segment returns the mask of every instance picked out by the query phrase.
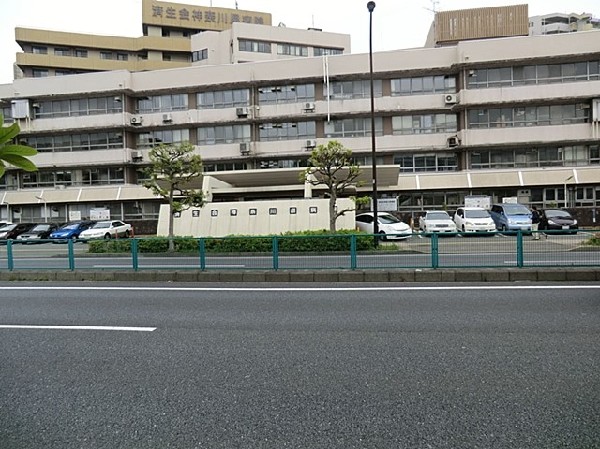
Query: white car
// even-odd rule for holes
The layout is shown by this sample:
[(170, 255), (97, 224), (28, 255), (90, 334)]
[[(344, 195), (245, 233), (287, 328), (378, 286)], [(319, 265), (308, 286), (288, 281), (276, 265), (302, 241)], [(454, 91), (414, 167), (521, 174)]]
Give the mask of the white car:
[[(393, 215), (387, 212), (378, 212), (378, 234), (384, 235), (383, 239), (406, 239), (412, 236), (412, 230), (410, 226), (403, 222)], [(368, 212), (355, 215), (356, 226), (359, 230), (370, 234), (374, 234), (374, 212)]]
[(459, 232), (472, 233), (492, 233), (496, 231), (496, 227), (494, 222), (489, 213), (486, 209), (479, 207), (459, 207), (454, 216), (454, 221)]
[(420, 217), (419, 222), (419, 230), (428, 233), (453, 233), (457, 232), (457, 227), (449, 215), (446, 211), (426, 211), (423, 216)]
[(91, 227), (83, 231), (79, 235), (79, 239), (84, 240), (96, 239), (127, 238), (133, 235), (132, 225), (123, 222), (119, 220), (114, 220), (110, 221), (100, 221), (96, 223)]

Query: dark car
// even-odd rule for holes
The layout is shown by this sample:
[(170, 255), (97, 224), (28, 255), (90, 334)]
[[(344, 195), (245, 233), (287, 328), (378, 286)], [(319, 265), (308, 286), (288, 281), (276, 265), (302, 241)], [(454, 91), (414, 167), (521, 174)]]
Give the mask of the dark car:
[(68, 223), (53, 231), (48, 237), (55, 243), (64, 242), (70, 239), (77, 239), (82, 231), (83, 231), (94, 225), (97, 221), (80, 221), (76, 222), (72, 222)]
[(39, 223), (29, 230), (17, 236), (16, 242), (21, 243), (41, 243), (49, 238), (49, 235), (59, 227), (56, 223)]
[(16, 239), (19, 235), (28, 231), (32, 229), (36, 224), (34, 223), (17, 223), (6, 225), (0, 228), (0, 243), (6, 243), (6, 240), (12, 239)]
[(577, 233), (578, 227), (577, 220), (567, 211), (559, 209), (545, 209), (541, 215), (539, 228), (540, 230), (557, 231), (561, 231), (571, 233)]

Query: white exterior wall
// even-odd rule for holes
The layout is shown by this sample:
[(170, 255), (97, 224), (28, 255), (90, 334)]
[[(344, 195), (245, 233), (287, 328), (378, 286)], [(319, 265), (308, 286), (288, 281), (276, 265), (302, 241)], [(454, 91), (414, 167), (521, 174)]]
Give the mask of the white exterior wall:
[[(174, 235), (179, 236), (206, 237), (221, 237), (235, 235), (278, 235), (289, 231), (293, 232), (297, 231), (329, 229), (329, 199), (302, 199), (300, 200), (287, 200), (207, 203), (201, 208), (192, 208), (182, 212), (180, 217), (174, 218)], [(169, 210), (168, 205), (161, 205), (157, 236), (168, 236), (168, 220)], [(351, 211), (340, 217), (337, 221), (337, 229), (355, 229), (355, 212)], [(355, 208), (353, 200), (344, 198), (337, 201), (338, 208), (351, 209)], [(296, 208), (297, 214), (291, 214), (289, 208)], [(277, 209), (277, 215), (270, 214), (270, 209)], [(250, 215), (250, 209), (256, 209), (256, 215)], [(316, 213), (311, 213), (310, 208), (316, 208)], [(236, 211), (237, 215), (232, 215), (232, 210)]]

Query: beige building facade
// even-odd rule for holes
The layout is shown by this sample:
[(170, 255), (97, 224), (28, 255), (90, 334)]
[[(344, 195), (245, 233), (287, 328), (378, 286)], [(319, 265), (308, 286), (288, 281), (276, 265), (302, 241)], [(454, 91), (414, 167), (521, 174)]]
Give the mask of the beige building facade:
[[(250, 201), (324, 196), (320, 189), (309, 190), (299, 179), (312, 149), (333, 139), (352, 149), (357, 162), (364, 167), (364, 182), (357, 194), (370, 195), (371, 151), (369, 60), (367, 54), (342, 54), (318, 57), (310, 56), (236, 64), (207, 65), (143, 72), (117, 71), (38, 79), (21, 79), (0, 87), (0, 99), (5, 117), (21, 125), (20, 139), (40, 151), (34, 158), (40, 172), (28, 174), (11, 168), (0, 181), (0, 216), (15, 221), (39, 221), (46, 209), (53, 221), (64, 221), (73, 215), (89, 216), (92, 209), (107, 209), (115, 219), (156, 221), (161, 202), (142, 186), (150, 148), (159, 143), (193, 142), (204, 161), (206, 172), (200, 181), (210, 201)], [(600, 30), (559, 35), (463, 41), (451, 47), (388, 51), (374, 54), (375, 129), (379, 195), (396, 201), (398, 211), (411, 212), (429, 208), (456, 208), (470, 195), (490, 195), (495, 202), (511, 196), (528, 205), (588, 208), (595, 211), (600, 204)], [(260, 52), (258, 46), (241, 47), (235, 42), (241, 52)]]
[(262, 12), (164, 2), (153, 0), (142, 0), (142, 37), (103, 36), (24, 28), (15, 28), (15, 39), (23, 51), (16, 54), (15, 78), (59, 76), (113, 70), (144, 71), (185, 67), (192, 64), (191, 36), (207, 31), (221, 31), (229, 29), (236, 23), (259, 24), (271, 29), (271, 14)]

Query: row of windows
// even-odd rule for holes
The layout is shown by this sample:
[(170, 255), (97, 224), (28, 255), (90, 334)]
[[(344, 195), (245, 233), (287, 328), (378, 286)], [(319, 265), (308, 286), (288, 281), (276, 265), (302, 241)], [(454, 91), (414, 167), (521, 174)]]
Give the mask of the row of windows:
[(245, 106), (249, 106), (249, 89), (232, 89), (234, 90), (229, 90), (202, 92), (197, 94), (197, 104), (199, 109), (218, 109)]
[[(336, 99), (370, 98), (370, 88), (371, 90), (370, 80), (355, 80), (353, 81), (334, 81), (328, 84), (323, 84), (323, 93), (325, 98)], [(382, 97), (382, 80), (374, 80), (373, 85), (374, 97)]]
[[(56, 188), (67, 186), (103, 185), (114, 184), (124, 184), (125, 180), (124, 175), (125, 171), (124, 167), (100, 167), (76, 169), (65, 169), (41, 170), (34, 172), (25, 172), (21, 173), (15, 172), (8, 173), (0, 179), (0, 189), (10, 190), (14, 190), (22, 188)], [(142, 171), (139, 172), (140, 180), (142, 177)]]
[(271, 53), (271, 44), (268, 42), (259, 41), (251, 40), (239, 39), (238, 42), (239, 47), (239, 51), (253, 52), (266, 53)]
[(208, 49), (206, 48), (201, 50), (192, 52), (192, 61), (195, 62), (208, 59)]
[[(371, 118), (350, 118), (352, 119), (335, 120), (325, 123), (324, 131), (326, 138), (338, 138), (361, 137), (371, 136)], [(375, 117), (375, 136), (382, 136), (383, 134), (382, 117)]]
[(142, 113), (163, 112), (167, 112), (179, 110), (188, 110), (188, 94), (168, 94), (166, 95), (160, 95), (141, 98), (137, 100), (136, 108), (137, 112)]
[(316, 138), (316, 124), (313, 120), (312, 122), (284, 123), (266, 123), (259, 125), (259, 136), (261, 141), (296, 140), (294, 139), (311, 138)]
[(304, 84), (302, 85), (284, 85), (268, 86), (258, 88), (258, 94), (259, 104), (279, 104), (303, 102), (310, 101), (314, 101), (315, 97), (315, 88), (314, 84)]
[(600, 146), (596, 145), (578, 145), (574, 146), (548, 147), (535, 147), (523, 149), (504, 150), (491, 150), (473, 151), (469, 153), (469, 168), (476, 169), (507, 168), (524, 167), (570, 166), (577, 166), (600, 165)]
[(580, 123), (586, 123), (589, 121), (590, 109), (588, 104), (582, 103), (564, 105), (520, 107), (508, 108), (473, 109), (468, 110), (468, 128), (475, 128), (516, 127), (533, 126), (558, 125)]
[[(63, 47), (55, 47), (54, 50), (54, 55), (59, 56), (71, 56), (83, 58), (88, 58), (88, 50), (84, 49), (77, 48)], [(31, 53), (36, 54), (48, 54), (48, 47), (44, 46), (32, 46)]]
[(437, 75), (439, 76), (407, 77), (408, 78), (391, 79), (391, 91), (392, 95), (419, 95), (439, 93), (456, 93), (456, 78), (452, 76)]
[(394, 135), (423, 134), (453, 132), (457, 132), (457, 116), (454, 114), (425, 114), (421, 115), (396, 116), (392, 117), (392, 127)]
[(36, 149), (39, 153), (46, 152), (60, 152), (81, 151), (102, 150), (114, 148), (123, 148), (123, 137), (121, 133), (115, 132), (98, 132), (100, 133), (78, 134), (69, 135), (71, 134), (48, 136), (31, 136), (27, 138), (25, 144)]
[(35, 118), (47, 118), (60, 117), (81, 116), (118, 113), (122, 112), (122, 104), (121, 97), (102, 97), (84, 98), (68, 100), (39, 101), (34, 104), (33, 110)]
[(178, 130), (160, 130), (138, 134), (136, 137), (137, 148), (142, 149), (152, 148), (161, 144), (171, 144), (175, 143), (186, 142), (190, 140), (189, 135), (189, 129), (180, 129)]
[(277, 55), (286, 55), (295, 56), (308, 57), (308, 47), (304, 46), (297, 45), (291, 44), (277, 44)]
[(400, 166), (400, 172), (431, 172), (454, 171), (458, 170), (458, 158), (456, 153), (433, 153), (431, 154), (403, 154), (394, 156), (393, 163)]
[(467, 81), (467, 88), (481, 88), (538, 84), (560, 83), (577, 81), (600, 80), (600, 60), (591, 61), (574, 63), (529, 65), (494, 68), (475, 69), (470, 71)]

